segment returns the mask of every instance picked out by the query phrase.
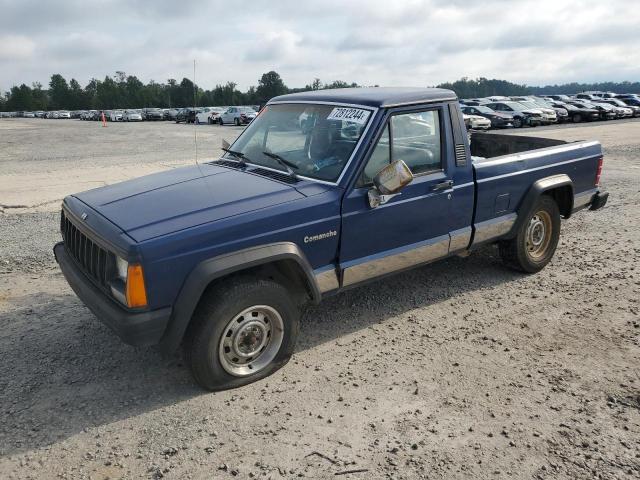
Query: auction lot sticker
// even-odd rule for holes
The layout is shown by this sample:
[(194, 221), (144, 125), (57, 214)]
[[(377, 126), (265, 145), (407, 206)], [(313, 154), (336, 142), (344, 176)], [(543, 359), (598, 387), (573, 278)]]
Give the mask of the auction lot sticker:
[(327, 120), (341, 120), (353, 122), (358, 124), (362, 124), (366, 123), (370, 113), (370, 111), (363, 109), (339, 107), (334, 108), (327, 118)]

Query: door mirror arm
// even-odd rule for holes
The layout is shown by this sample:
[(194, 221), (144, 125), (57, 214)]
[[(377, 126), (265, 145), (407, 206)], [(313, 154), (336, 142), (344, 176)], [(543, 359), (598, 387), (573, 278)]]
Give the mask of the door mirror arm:
[(368, 200), (370, 208), (375, 208), (383, 204), (387, 203), (390, 199), (399, 194), (402, 189), (414, 179), (413, 174), (409, 168), (403, 160), (396, 160), (379, 171), (373, 178), (374, 187), (368, 191)]

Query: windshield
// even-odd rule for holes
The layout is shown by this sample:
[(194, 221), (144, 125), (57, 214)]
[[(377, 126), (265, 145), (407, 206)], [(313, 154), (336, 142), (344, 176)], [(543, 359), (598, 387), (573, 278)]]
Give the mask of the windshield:
[(514, 102), (504, 102), (504, 106), (505, 105), (509, 107), (513, 110), (517, 111), (521, 111), (524, 109), (524, 105)]
[(491, 113), (495, 113), (493, 110), (488, 107), (482, 106), (476, 106), (475, 109), (479, 112), (487, 114)]
[(521, 104), (528, 108), (535, 109), (539, 109), (540, 107), (540, 106), (535, 104), (535, 103), (528, 101), (523, 101), (518, 103), (522, 103)]
[[(328, 181), (336, 181), (345, 167), (371, 116), (371, 111), (366, 109), (314, 104), (280, 104), (266, 106), (235, 142), (231, 148), (234, 152), (242, 153), (247, 162), (281, 170), (286, 170), (273, 156), (277, 156), (289, 164), (297, 175)], [(225, 158), (238, 159), (232, 154), (226, 154)]]

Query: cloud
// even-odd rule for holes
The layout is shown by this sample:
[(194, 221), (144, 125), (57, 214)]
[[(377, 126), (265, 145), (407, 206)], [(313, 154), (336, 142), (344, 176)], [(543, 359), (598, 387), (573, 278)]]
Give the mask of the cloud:
[(24, 60), (32, 58), (35, 50), (35, 42), (26, 36), (14, 35), (0, 35), (0, 62), (8, 62), (18, 60)]
[(118, 70), (137, 75), (143, 81), (192, 76), (194, 58), (197, 63), (197, 81), (203, 88), (233, 80), (243, 89), (256, 84), (263, 72), (273, 69), (279, 72), (289, 86), (303, 86), (317, 76), (327, 82), (340, 79), (367, 85), (431, 85), (465, 76), (503, 78), (528, 84), (603, 80), (637, 80), (640, 76), (640, 11), (632, 0), (509, 0), (349, 0), (279, 0), (254, 0), (249, 3), (195, 0), (62, 0), (54, 2), (0, 0), (0, 86), (7, 90), (11, 85), (39, 81), (46, 85), (52, 72), (76, 78), (84, 85), (91, 77), (101, 78)]

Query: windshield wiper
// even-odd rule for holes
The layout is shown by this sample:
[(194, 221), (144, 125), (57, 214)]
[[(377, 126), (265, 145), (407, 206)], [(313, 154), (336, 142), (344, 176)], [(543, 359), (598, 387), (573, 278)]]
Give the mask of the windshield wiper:
[(268, 151), (263, 151), (262, 153), (267, 156), (277, 161), (280, 165), (284, 167), (287, 172), (294, 180), (298, 180), (297, 174), (292, 170), (300, 168), (295, 164), (283, 158), (279, 155)]
[(243, 167), (241, 168), (246, 168), (247, 166), (247, 160), (250, 160), (241, 152), (235, 151), (224, 147), (220, 148), (225, 152), (237, 158), (238, 163)]

